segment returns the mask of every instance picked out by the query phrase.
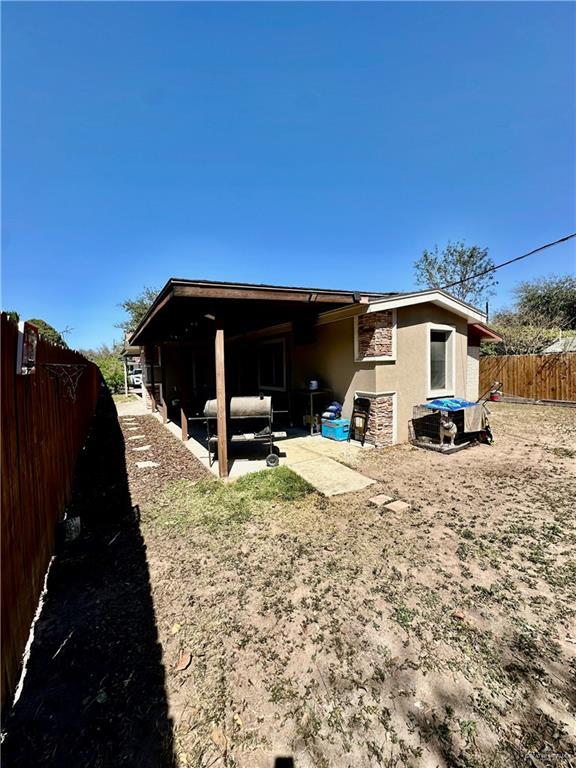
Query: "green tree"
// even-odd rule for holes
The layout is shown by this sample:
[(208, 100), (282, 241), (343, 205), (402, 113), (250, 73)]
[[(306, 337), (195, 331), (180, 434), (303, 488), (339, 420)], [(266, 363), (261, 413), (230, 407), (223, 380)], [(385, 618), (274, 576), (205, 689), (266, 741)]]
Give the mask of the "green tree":
[[(41, 336), (47, 341), (52, 344), (58, 345), (67, 348), (68, 346), (62, 334), (68, 331), (59, 332), (52, 326), (44, 320), (38, 318), (34, 318), (27, 321), (36, 326)], [(11, 319), (18, 323), (20, 320), (20, 314), (14, 310), (6, 310), (5, 314), (9, 315)]]
[(158, 290), (150, 287), (144, 287), (140, 294), (134, 298), (122, 301), (120, 305), (129, 317), (115, 326), (127, 333), (132, 333), (146, 314), (159, 292)]
[(52, 326), (42, 319), (35, 318), (28, 321), (37, 327), (41, 337), (50, 343), (66, 348), (69, 348), (61, 333), (59, 332)]
[[(441, 252), (436, 244), (432, 251), (424, 250), (422, 256), (414, 264), (417, 284), (425, 288), (445, 288), (450, 294), (463, 301), (477, 305), (481, 303), (495, 292), (496, 279), (492, 271), (474, 278), (473, 276), (495, 267), (494, 261), (488, 254), (488, 249), (475, 246), (466, 246), (464, 242), (448, 242)], [(457, 281), (459, 285), (449, 285)]]
[(98, 366), (107, 385), (111, 392), (116, 393), (123, 391), (124, 385), (124, 365), (121, 357), (122, 345), (114, 342), (111, 347), (105, 344), (96, 349), (81, 350), (82, 354)]
[(559, 327), (544, 327), (538, 323), (527, 323), (521, 324), (507, 314), (502, 316), (498, 315), (494, 316), (491, 326), (502, 338), (502, 342), (482, 342), (481, 347), (482, 356), (501, 355), (516, 355), (539, 354), (548, 346), (558, 339), (562, 331)]
[(503, 309), (494, 314), (490, 325), (504, 338), (500, 343), (487, 342), (482, 345), (482, 354), (538, 354), (562, 335), (573, 336), (576, 328), (576, 278), (567, 275), (560, 277), (542, 277), (520, 283), (513, 291), (516, 300), (512, 307)]
[(531, 322), (535, 317), (539, 318), (541, 323), (546, 327), (556, 326), (561, 328), (576, 329), (576, 277), (572, 275), (556, 276), (542, 277), (520, 283), (514, 290), (516, 302), (514, 311), (519, 321), (523, 324)]

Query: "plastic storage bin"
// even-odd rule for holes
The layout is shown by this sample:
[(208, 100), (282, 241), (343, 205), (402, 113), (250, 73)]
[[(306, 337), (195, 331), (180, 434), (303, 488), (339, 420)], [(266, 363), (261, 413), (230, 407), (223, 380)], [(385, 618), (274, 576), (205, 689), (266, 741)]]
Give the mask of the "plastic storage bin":
[(350, 420), (348, 419), (341, 418), (334, 420), (322, 420), (321, 431), (322, 436), (337, 441), (346, 441), (348, 438), (350, 427)]

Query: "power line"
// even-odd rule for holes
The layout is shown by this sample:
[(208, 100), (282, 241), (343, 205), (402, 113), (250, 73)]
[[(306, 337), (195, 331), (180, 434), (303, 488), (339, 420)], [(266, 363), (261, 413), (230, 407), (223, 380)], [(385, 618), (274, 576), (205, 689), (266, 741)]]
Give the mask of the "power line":
[(440, 290), (444, 290), (464, 283), (476, 278), (497, 270), (512, 263), (516, 262), (536, 253), (576, 237), (576, 233), (572, 233), (557, 240), (546, 244), (535, 249), (527, 253), (509, 260), (498, 265), (489, 268), (464, 279), (442, 286)]

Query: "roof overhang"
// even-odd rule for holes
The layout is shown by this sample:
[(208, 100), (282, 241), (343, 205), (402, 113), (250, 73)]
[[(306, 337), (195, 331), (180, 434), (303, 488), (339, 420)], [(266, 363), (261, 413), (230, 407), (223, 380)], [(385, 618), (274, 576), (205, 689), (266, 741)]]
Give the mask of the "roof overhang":
[(129, 339), (130, 345), (146, 344), (157, 335), (162, 324), (165, 334), (170, 326), (181, 325), (185, 321), (205, 324), (206, 320), (222, 322), (237, 333), (267, 325), (274, 319), (278, 322), (291, 319), (317, 317), (322, 311), (357, 305), (368, 305), (371, 300), (392, 295), (383, 293), (249, 284), (172, 278), (165, 285)]
[(468, 337), (470, 341), (478, 343), (481, 341), (491, 341), (495, 342), (502, 341), (502, 336), (501, 336), (493, 330), (483, 324), (477, 323), (470, 323), (468, 326)]
[(138, 356), (140, 353), (140, 346), (136, 345), (125, 345), (120, 354), (124, 357)]
[(429, 290), (399, 295), (381, 299), (376, 298), (370, 301), (366, 312), (376, 312), (384, 310), (395, 309), (426, 303), (432, 303), (466, 319), (470, 323), (481, 323), (486, 322), (486, 314), (478, 309), (438, 289)]

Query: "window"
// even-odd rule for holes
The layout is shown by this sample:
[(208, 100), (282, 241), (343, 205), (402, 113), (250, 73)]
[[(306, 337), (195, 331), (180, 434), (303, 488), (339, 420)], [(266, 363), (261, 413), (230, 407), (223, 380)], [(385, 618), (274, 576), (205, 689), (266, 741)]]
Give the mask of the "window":
[(429, 351), (428, 396), (433, 397), (443, 395), (451, 397), (454, 393), (454, 351), (453, 347), (454, 329), (448, 326), (430, 326), (429, 331)]
[(285, 390), (286, 386), (285, 343), (283, 339), (262, 343), (259, 349), (258, 369), (259, 375), (259, 388), (269, 390)]
[(447, 360), (447, 347), (448, 333), (444, 331), (431, 331), (430, 342), (430, 381), (432, 390), (445, 389), (447, 376), (446, 364)]

